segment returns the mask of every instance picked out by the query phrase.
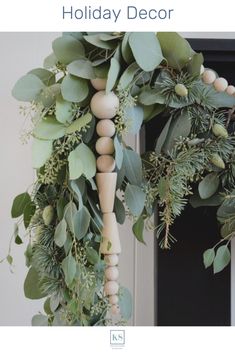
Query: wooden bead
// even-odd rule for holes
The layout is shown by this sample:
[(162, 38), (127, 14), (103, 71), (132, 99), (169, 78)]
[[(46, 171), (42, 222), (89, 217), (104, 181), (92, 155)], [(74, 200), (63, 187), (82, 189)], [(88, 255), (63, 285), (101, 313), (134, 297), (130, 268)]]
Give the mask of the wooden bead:
[(97, 79), (92, 79), (91, 82), (92, 86), (98, 91), (103, 90), (106, 88), (107, 80), (108, 79), (95, 78)]
[(112, 295), (116, 295), (118, 293), (119, 287), (118, 283), (114, 281), (109, 281), (105, 283), (104, 288), (105, 294), (108, 296)]
[(111, 310), (112, 314), (114, 315), (118, 315), (120, 313), (120, 309), (118, 305), (112, 305)]
[(120, 254), (121, 252), (121, 246), (118, 227), (115, 213), (104, 213), (103, 216), (102, 238), (102, 240), (100, 246), (100, 253), (103, 254), (109, 255), (110, 254)]
[(214, 86), (215, 90), (219, 92), (223, 92), (227, 89), (228, 85), (228, 84), (227, 80), (221, 77), (217, 78), (214, 82)]
[(202, 79), (204, 83), (208, 84), (212, 84), (216, 79), (216, 75), (214, 71), (210, 70), (205, 70), (202, 76)]
[(117, 173), (113, 172), (111, 173), (96, 173), (96, 180), (98, 192), (100, 206), (102, 213), (108, 213), (113, 212), (115, 198), (116, 192), (117, 177)]
[(115, 133), (115, 125), (112, 120), (108, 119), (104, 119), (99, 121), (96, 127), (96, 131), (99, 136), (104, 137), (104, 136), (108, 137), (112, 137)]
[(112, 92), (108, 93), (107, 95), (105, 91), (99, 91), (92, 97), (90, 105), (92, 113), (99, 119), (112, 119), (116, 114), (117, 110), (119, 106), (119, 100), (117, 96)]
[(111, 281), (115, 281), (117, 280), (119, 276), (119, 272), (117, 267), (115, 266), (111, 266), (113, 267), (107, 267), (105, 271), (105, 276), (107, 280)]
[(105, 255), (104, 260), (107, 265), (112, 266), (116, 266), (118, 264), (119, 260), (119, 259), (118, 255), (114, 254), (110, 255)]
[(101, 172), (108, 173), (112, 172), (115, 168), (115, 161), (113, 157), (109, 155), (102, 155), (97, 158), (97, 169)]
[(112, 305), (117, 304), (119, 300), (118, 296), (116, 295), (113, 295), (109, 296), (108, 300), (109, 298), (109, 303)]
[(229, 85), (226, 90), (227, 94), (232, 95), (234, 95), (235, 91), (235, 87), (233, 85)]
[(99, 155), (103, 155), (107, 154), (107, 155), (115, 153), (114, 152), (114, 145), (113, 140), (109, 137), (100, 137), (97, 141), (95, 146), (97, 153), (101, 154)]

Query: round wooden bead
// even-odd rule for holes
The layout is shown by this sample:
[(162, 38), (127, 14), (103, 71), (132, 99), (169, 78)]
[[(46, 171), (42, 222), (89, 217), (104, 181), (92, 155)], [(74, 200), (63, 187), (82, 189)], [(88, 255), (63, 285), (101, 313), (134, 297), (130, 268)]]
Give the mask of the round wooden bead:
[(105, 294), (108, 296), (112, 295), (116, 295), (118, 293), (119, 287), (118, 283), (114, 281), (109, 281), (105, 283), (104, 288)]
[(101, 155), (109, 154), (113, 154), (114, 152), (114, 145), (113, 140), (109, 137), (100, 137), (97, 141), (95, 146), (97, 153), (99, 153)]
[(105, 255), (104, 260), (107, 265), (112, 266), (116, 266), (118, 264), (119, 260), (119, 259), (118, 255), (114, 254), (110, 255)]
[(107, 80), (108, 79), (95, 78), (97, 79), (92, 79), (91, 82), (92, 86), (98, 91), (103, 90), (106, 88)]
[(118, 296), (116, 295), (113, 295), (109, 296), (108, 300), (109, 298), (109, 303), (112, 305), (117, 304), (119, 300)]
[(227, 80), (221, 77), (217, 78), (214, 82), (214, 88), (217, 89), (215, 90), (219, 92), (223, 92), (227, 89), (228, 85), (228, 84)]
[(115, 281), (117, 280), (119, 276), (119, 272), (117, 267), (115, 266), (111, 266), (113, 267), (107, 267), (105, 271), (105, 276), (107, 280), (111, 281)]
[(229, 85), (226, 90), (227, 94), (232, 95), (234, 95), (235, 91), (235, 87), (233, 85)]
[(119, 100), (117, 96), (112, 92), (106, 94), (106, 92), (102, 90), (103, 91), (99, 91), (92, 97), (90, 105), (92, 113), (99, 119), (112, 119), (116, 114), (117, 110), (119, 106)]
[(115, 125), (112, 120), (108, 119), (104, 119), (99, 121), (96, 127), (96, 131), (99, 136), (104, 137), (112, 137), (115, 133)]
[(202, 79), (204, 83), (208, 84), (212, 84), (216, 79), (216, 75), (214, 71), (210, 70), (205, 70), (202, 76)]
[(204, 65), (201, 65), (200, 70), (200, 75), (202, 75), (203, 74), (205, 70)]
[(120, 309), (118, 305), (112, 305), (111, 310), (112, 314), (114, 315), (118, 315), (120, 313)]
[(107, 173), (112, 172), (115, 168), (115, 161), (113, 157), (109, 155), (102, 155), (97, 158), (97, 169), (101, 172)]

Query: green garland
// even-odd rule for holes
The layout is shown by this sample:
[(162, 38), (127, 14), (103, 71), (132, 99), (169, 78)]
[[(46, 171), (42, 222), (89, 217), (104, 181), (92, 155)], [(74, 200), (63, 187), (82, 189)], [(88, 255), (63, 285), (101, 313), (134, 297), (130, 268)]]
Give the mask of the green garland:
[[(218, 220), (221, 225), (221, 241), (212, 249), (206, 250), (204, 254), (205, 267), (213, 266), (215, 274), (229, 264), (230, 256), (228, 245), (235, 233), (235, 158), (234, 154), (235, 136), (227, 130), (232, 123), (235, 97), (223, 92), (217, 92), (211, 84), (205, 84), (202, 79), (203, 56), (193, 51), (188, 42), (175, 33), (123, 33), (65, 33), (52, 43), (53, 53), (44, 60), (44, 68), (36, 68), (21, 78), (13, 88), (13, 96), (20, 101), (29, 102), (27, 106), (21, 107), (21, 112), (31, 119), (32, 130), (26, 132), (26, 137), (33, 137), (33, 166), (36, 170), (37, 178), (31, 189), (15, 198), (12, 208), (12, 218), (19, 218), (15, 228), (14, 239), (17, 244), (23, 243), (18, 231), (22, 222), (27, 231), (28, 246), (25, 254), (29, 270), (24, 287), (26, 297), (33, 299), (45, 297), (44, 314), (34, 316), (33, 325), (94, 325), (123, 324), (131, 317), (131, 298), (128, 290), (124, 288), (119, 289), (121, 316), (115, 320), (108, 314), (109, 304), (103, 293), (105, 263), (99, 249), (101, 238), (102, 220), (95, 180), (96, 166), (95, 144), (97, 137), (95, 128), (96, 122), (89, 103), (96, 90), (91, 83), (95, 78), (106, 79), (106, 94), (115, 93), (119, 100), (119, 106), (115, 119), (116, 134), (114, 138), (116, 169), (118, 176), (117, 189), (121, 192), (122, 198), (115, 197), (115, 213), (119, 223), (124, 223), (126, 214), (133, 219), (133, 232), (139, 241), (144, 242), (144, 224), (148, 225), (158, 206), (161, 223), (157, 226), (157, 235), (161, 247), (168, 249), (175, 240), (171, 233), (171, 227), (176, 217), (180, 215), (188, 201), (193, 207), (206, 206), (218, 206)], [(141, 157), (124, 142), (125, 133), (137, 134), (142, 125), (160, 114), (165, 117), (165, 124), (157, 140), (155, 151), (149, 151)], [(11, 265), (13, 260), (9, 252), (7, 259)], [(142, 51), (143, 42), (148, 44)]]

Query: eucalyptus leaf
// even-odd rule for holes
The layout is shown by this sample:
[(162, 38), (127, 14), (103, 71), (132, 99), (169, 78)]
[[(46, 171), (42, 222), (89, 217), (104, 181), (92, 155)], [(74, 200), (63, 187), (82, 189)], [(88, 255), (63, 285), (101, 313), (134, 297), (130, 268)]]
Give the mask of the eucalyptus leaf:
[(65, 281), (68, 287), (71, 285), (75, 277), (76, 273), (76, 262), (70, 251), (68, 256), (63, 260), (61, 266), (65, 276)]
[(88, 261), (93, 265), (97, 264), (99, 261), (99, 255), (95, 249), (91, 247), (87, 247), (86, 249), (86, 253)]
[(72, 103), (65, 100), (64, 100), (62, 96), (58, 96), (56, 100), (56, 108), (55, 112), (56, 118), (60, 123), (64, 124), (71, 121), (73, 117)]
[(126, 216), (126, 213), (125, 208), (122, 201), (116, 196), (115, 199), (114, 206), (114, 210), (116, 217), (118, 223), (120, 224), (124, 224)]
[(50, 86), (46, 86), (41, 92), (35, 99), (35, 102), (38, 103), (42, 104), (45, 108), (51, 108), (56, 102), (57, 97), (59, 96), (61, 91), (61, 87), (59, 83), (56, 83)]
[(157, 141), (155, 149), (155, 152), (158, 154), (160, 154), (163, 146), (166, 140), (171, 123), (172, 119), (172, 117), (170, 117), (165, 125), (158, 138)]
[(215, 274), (222, 271), (229, 263), (231, 258), (230, 252), (227, 246), (228, 245), (221, 245), (217, 250), (216, 255), (213, 264), (214, 275)]
[(127, 67), (127, 68), (123, 73), (119, 81), (119, 84), (122, 89), (127, 89), (132, 82), (135, 76), (140, 69), (136, 62), (133, 63)]
[(220, 183), (220, 180), (217, 173), (213, 172), (214, 173), (207, 174), (199, 184), (198, 187), (199, 194), (202, 199), (207, 199), (214, 195), (218, 188)]
[(81, 42), (73, 37), (71, 36), (62, 36), (62, 37), (55, 39), (52, 44), (52, 47), (55, 55), (60, 62), (64, 64), (68, 64), (75, 60), (80, 58), (84, 56), (85, 55), (85, 51), (83, 46)]
[(29, 270), (24, 283), (24, 293), (26, 298), (33, 299), (40, 299), (46, 296), (46, 294), (41, 291), (39, 283), (40, 280), (37, 272), (34, 267), (31, 267)]
[(187, 66), (187, 71), (188, 71), (190, 75), (200, 75), (201, 69), (201, 67), (204, 61), (203, 54), (201, 53), (195, 53), (192, 58), (189, 62)]
[(68, 159), (69, 163), (69, 167), (70, 179), (75, 179), (79, 178), (83, 173), (87, 179), (90, 179), (95, 176), (96, 172), (96, 161), (95, 157), (93, 153), (88, 146), (83, 143), (80, 143), (74, 151), (70, 152)]
[(144, 222), (143, 218), (141, 215), (136, 222), (134, 224), (132, 228), (132, 230), (134, 234), (138, 241), (144, 244), (145, 244), (145, 242), (143, 238)]
[(215, 194), (209, 198), (205, 199), (201, 199), (201, 198), (198, 193), (194, 193), (196, 194), (192, 195), (189, 201), (190, 201), (191, 206), (195, 208), (205, 206), (218, 206), (223, 202), (224, 198), (223, 196), (219, 194)]
[(33, 131), (34, 136), (39, 139), (46, 140), (54, 140), (60, 138), (64, 136), (66, 131), (66, 127), (62, 124), (57, 121), (54, 117), (45, 117), (38, 123), (36, 125)]
[(187, 64), (195, 53), (190, 46), (187, 40), (181, 37), (178, 33), (174, 32), (158, 32), (157, 35), (158, 38), (162, 49), (163, 54), (167, 61), (169, 66), (171, 67), (179, 70)]
[(12, 93), (13, 97), (20, 101), (29, 102), (30, 102), (36, 99), (36, 98), (41, 92), (44, 88), (45, 86), (43, 82), (36, 76), (32, 74), (27, 74), (19, 79), (16, 83), (12, 91)]
[(213, 263), (214, 262), (215, 254), (214, 248), (210, 248), (212, 249), (207, 249), (203, 254), (203, 261), (205, 268), (206, 268), (210, 267)]
[(64, 210), (64, 218), (66, 221), (71, 232), (74, 234), (74, 215), (76, 214), (77, 210), (77, 208), (74, 202), (70, 201), (66, 206)]
[(95, 46), (96, 47), (104, 49), (113, 49), (115, 48), (117, 44), (115, 42), (111, 41), (107, 41), (101, 40), (100, 35), (101, 34), (95, 34), (91, 35), (85, 35), (84, 38), (87, 42)]
[(54, 237), (55, 242), (57, 246), (62, 247), (63, 247), (66, 241), (67, 237), (67, 224), (65, 220), (66, 219), (62, 219), (58, 224), (56, 227)]
[(80, 59), (75, 61), (74, 61), (68, 65), (67, 69), (69, 73), (75, 76), (80, 77), (86, 79), (93, 79), (96, 77), (95, 74), (94, 69), (91, 62), (89, 60), (85, 59)]
[(115, 157), (116, 165), (118, 169), (121, 169), (123, 161), (123, 148), (121, 142), (120, 142), (118, 137), (117, 134), (114, 138)]
[(125, 200), (126, 204), (133, 216), (138, 217), (142, 212), (144, 208), (146, 196), (144, 192), (139, 186), (128, 184), (125, 191)]
[(124, 149), (124, 158), (123, 158), (126, 176), (130, 183), (134, 185), (140, 185), (142, 181), (142, 164), (140, 156), (135, 152), (129, 149)]
[(37, 68), (28, 72), (28, 74), (31, 74), (36, 76), (42, 81), (44, 85), (49, 86), (54, 84), (55, 82), (55, 73), (51, 71), (41, 68)]
[(144, 116), (143, 108), (137, 105), (133, 107), (129, 107), (125, 109), (125, 122), (128, 129), (128, 132), (132, 134), (137, 134), (139, 131), (143, 122)]
[(24, 223), (25, 228), (27, 229), (33, 216), (34, 215), (36, 210), (36, 206), (34, 202), (32, 201), (28, 203), (27, 204), (24, 209), (23, 217)]
[(55, 55), (56, 54), (52, 53), (51, 54), (47, 56), (44, 60), (43, 66), (45, 69), (49, 69), (55, 67), (58, 61), (58, 60)]
[(66, 198), (62, 196), (58, 199), (56, 207), (58, 219), (61, 221), (62, 220), (64, 216), (64, 212), (65, 206), (66, 206), (68, 202)]
[(121, 49), (122, 55), (125, 61), (129, 64), (133, 62), (134, 60), (134, 56), (133, 56), (131, 48), (129, 42), (130, 32), (126, 32), (124, 35), (121, 46)]
[(74, 216), (74, 225), (75, 235), (78, 240), (81, 240), (86, 234), (88, 230), (90, 222), (91, 217), (89, 212), (87, 208), (84, 206), (78, 210)]
[(157, 68), (162, 61), (163, 57), (161, 47), (157, 38), (153, 32), (132, 32), (129, 37), (129, 43), (133, 54), (137, 63), (144, 71), (148, 72), (153, 70)]
[(36, 315), (34, 315), (32, 319), (32, 326), (48, 326), (48, 317), (46, 315), (38, 314)]
[(89, 91), (87, 80), (77, 77), (73, 76), (69, 74), (63, 80), (61, 86), (61, 92), (64, 99), (70, 102), (74, 102), (79, 103), (83, 101), (87, 98)]
[(92, 119), (92, 115), (90, 113), (86, 113), (86, 114), (82, 116), (77, 118), (68, 128), (67, 126), (66, 133), (68, 134), (76, 132), (76, 131), (79, 132), (90, 123)]
[(33, 168), (35, 168), (37, 169), (42, 167), (50, 157), (52, 153), (53, 147), (53, 142), (50, 140), (40, 140), (36, 138), (33, 139), (32, 148), (32, 160)]
[(26, 206), (31, 203), (31, 199), (29, 194), (26, 192), (21, 194), (20, 194), (16, 196), (14, 200), (12, 205), (11, 214), (12, 218), (17, 218), (23, 215), (24, 211)]
[(106, 93), (109, 93), (114, 87), (116, 83), (119, 73), (120, 69), (120, 65), (118, 61), (114, 58), (112, 58), (111, 61), (110, 68), (108, 72), (107, 82), (106, 87)]

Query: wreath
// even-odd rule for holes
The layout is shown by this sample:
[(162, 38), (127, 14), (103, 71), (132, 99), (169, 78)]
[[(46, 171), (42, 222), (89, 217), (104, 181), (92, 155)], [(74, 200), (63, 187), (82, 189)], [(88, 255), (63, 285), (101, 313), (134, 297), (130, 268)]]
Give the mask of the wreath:
[[(22, 223), (26, 230), (28, 245), (25, 254), (28, 272), (24, 285), (25, 297), (32, 299), (45, 298), (44, 314), (35, 315), (32, 320), (33, 325), (94, 325), (124, 324), (131, 316), (131, 296), (128, 289), (118, 286), (118, 254), (122, 251), (116, 222), (123, 224), (126, 216), (133, 219), (133, 233), (140, 242), (144, 243), (144, 227), (152, 227), (151, 217), (158, 211), (159, 221), (155, 231), (161, 248), (168, 249), (175, 240), (171, 233), (171, 227), (176, 217), (180, 216), (186, 204), (190, 202), (193, 207), (208, 206), (217, 207), (217, 216), (220, 227), (221, 239), (213, 248), (204, 250), (203, 259), (206, 268), (212, 266), (215, 274), (220, 271), (230, 262), (229, 244), (235, 233), (235, 153), (234, 121), (235, 89), (214, 71), (203, 67), (203, 54), (194, 52), (186, 40), (176, 33), (153, 33), (131, 32), (107, 33), (66, 33), (52, 42), (53, 53), (45, 59), (43, 67), (34, 69), (18, 80), (12, 91), (14, 98), (27, 103), (19, 109), (29, 122), (24, 138), (32, 137), (32, 157), (37, 179), (32, 186), (14, 199), (11, 212), (13, 218), (18, 218), (12, 239), (17, 244), (23, 243), (19, 233)], [(152, 119), (159, 119), (159, 115), (164, 123), (157, 138), (155, 150), (146, 152), (141, 156), (125, 143), (126, 134), (138, 134), (142, 126)], [(9, 251), (7, 260), (11, 266), (13, 259)]]

